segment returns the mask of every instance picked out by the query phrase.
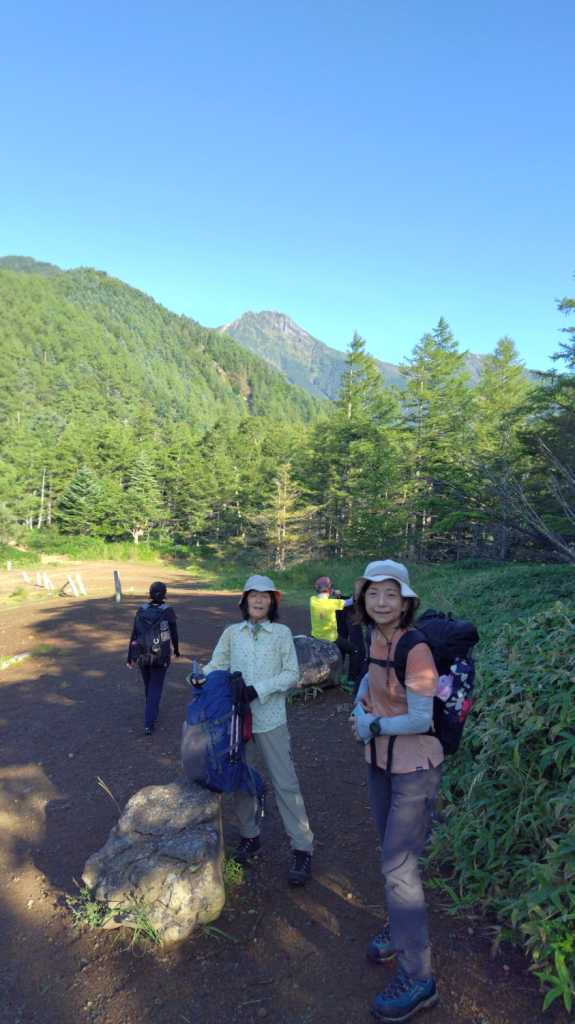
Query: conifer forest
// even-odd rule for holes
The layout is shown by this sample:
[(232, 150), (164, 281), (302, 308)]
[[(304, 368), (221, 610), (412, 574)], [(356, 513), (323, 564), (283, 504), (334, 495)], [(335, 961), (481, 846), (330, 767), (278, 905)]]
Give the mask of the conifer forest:
[[(529, 372), (510, 338), (486, 339), (480, 379), (472, 384), (465, 368), (465, 354), (443, 316), (405, 353), (397, 353), (403, 384), (387, 386), (362, 336), (351, 339), (336, 401), (316, 400), (230, 338), (168, 311), (148, 296), (102, 272), (84, 268), (65, 272), (30, 260), (6, 258), (0, 262), (0, 302), (2, 361), (0, 464), (0, 543), (26, 542), (31, 533), (88, 535), (113, 540), (158, 541), (241, 553), (279, 570), (305, 553), (331, 557), (388, 556), (426, 564), (485, 558), (500, 563), (530, 560), (575, 563), (575, 329), (564, 317), (575, 310), (575, 298), (558, 300), (555, 370), (545, 374)], [(542, 346), (552, 351), (554, 339), (542, 339)]]

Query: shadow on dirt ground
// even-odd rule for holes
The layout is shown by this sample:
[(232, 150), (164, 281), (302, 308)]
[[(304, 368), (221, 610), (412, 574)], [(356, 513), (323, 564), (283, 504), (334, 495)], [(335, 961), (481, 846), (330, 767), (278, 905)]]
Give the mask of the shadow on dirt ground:
[[(206, 660), (225, 626), (237, 620), (237, 596), (197, 590), (189, 576), (149, 566), (130, 565), (134, 591), (118, 605), (109, 597), (57, 598), (34, 605), (24, 603), (0, 614), (4, 652), (15, 654), (31, 647), (51, 649), (1, 673), (1, 748), (0, 787), (2, 889), (0, 941), (0, 1021), (12, 1024), (141, 1024), (237, 1024), (255, 1024), (266, 1017), (277, 1024), (367, 1021), (370, 1002), (393, 973), (394, 964), (379, 969), (367, 963), (364, 948), (381, 923), (383, 903), (375, 835), (368, 810), (362, 758), (350, 736), (345, 694), (332, 689), (317, 699), (291, 704), (288, 713), (296, 764), (317, 844), (312, 881), (305, 889), (290, 889), (285, 880), (290, 850), (272, 797), (270, 801), (270, 828), (261, 859), (252, 867), (216, 925), (224, 934), (201, 934), (168, 953), (129, 947), (131, 933), (75, 932), (65, 896), (74, 894), (86, 859), (103, 844), (123, 805), (141, 787), (170, 781), (179, 775), (179, 738), (189, 692), (185, 679), (192, 658)], [(541, 1014), (542, 998), (523, 958), (508, 947), (490, 959), (489, 922), (449, 916), (436, 899), (430, 901), (434, 962), (442, 1002), (424, 1017), (432, 1024), (535, 1024), (568, 1019), (558, 1007)], [(170, 665), (156, 734), (143, 735), (143, 685), (124, 665), (133, 617), (151, 580), (164, 577), (178, 617), (183, 657)], [(307, 613), (287, 601), (281, 619), (296, 632), (308, 631)], [(232, 846), (237, 837), (228, 799), (224, 806), (225, 835)], [(112, 792), (114, 800), (99, 785), (100, 778)]]

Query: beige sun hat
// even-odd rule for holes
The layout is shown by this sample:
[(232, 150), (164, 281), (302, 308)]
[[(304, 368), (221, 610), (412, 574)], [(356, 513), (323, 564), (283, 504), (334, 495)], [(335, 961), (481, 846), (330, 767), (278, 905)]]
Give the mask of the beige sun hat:
[(276, 598), (277, 604), (279, 605), (281, 598), (281, 594), (275, 587), (274, 583), (269, 577), (261, 575), (252, 575), (245, 583), (242, 595), (242, 600), (249, 591), (254, 590), (261, 592), (273, 592)]
[(369, 581), (376, 582), (381, 582), (388, 579), (392, 579), (399, 583), (402, 597), (412, 597), (417, 598), (418, 596), (410, 586), (408, 569), (402, 564), (389, 559), (388, 560), (372, 561), (366, 568), (363, 576), (356, 579), (354, 583), (353, 594), (354, 600), (357, 600), (364, 584)]

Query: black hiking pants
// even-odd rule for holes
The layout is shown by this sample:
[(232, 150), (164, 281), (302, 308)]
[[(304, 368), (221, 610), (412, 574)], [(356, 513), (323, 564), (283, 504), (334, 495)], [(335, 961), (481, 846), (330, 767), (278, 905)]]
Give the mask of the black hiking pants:
[(159, 707), (165, 678), (170, 662), (169, 657), (164, 664), (154, 665), (141, 665), (140, 669), (144, 683), (146, 701), (145, 714), (145, 728), (154, 728), (155, 723), (159, 713)]

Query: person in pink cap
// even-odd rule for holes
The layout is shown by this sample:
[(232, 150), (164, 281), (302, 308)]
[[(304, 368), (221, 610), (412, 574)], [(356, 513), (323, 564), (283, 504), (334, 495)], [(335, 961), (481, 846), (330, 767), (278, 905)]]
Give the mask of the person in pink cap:
[[(241, 672), (246, 685), (246, 694), (252, 714), (252, 738), (246, 742), (246, 762), (253, 766), (257, 750), (266, 765), (271, 779), (279, 811), (292, 846), (292, 864), (288, 874), (289, 883), (298, 886), (305, 885), (310, 877), (314, 835), (311, 831), (293, 762), (286, 713), (286, 694), (293, 690), (299, 679), (299, 667), (291, 630), (277, 621), (281, 595), (268, 576), (253, 575), (246, 582), (239, 606), (243, 621), (224, 630), (210, 661), (203, 669), (204, 674), (217, 670)], [(258, 856), (261, 850), (259, 828), (256, 822), (255, 799), (239, 788), (234, 795), (234, 809), (239, 823), (241, 840), (233, 855), (238, 862), (244, 863)]]
[[(438, 995), (432, 972), (426, 907), (418, 864), (441, 781), (444, 754), (440, 740), (432, 733), (433, 699), (437, 690), (438, 676), (432, 653), (422, 634), (415, 631), (413, 621), (420, 599), (411, 587), (407, 567), (392, 560), (372, 561), (354, 584), (355, 603), (363, 623), (372, 628), (368, 673), (358, 689), (356, 714), (350, 718), (354, 736), (365, 743), (367, 780), (370, 806), (381, 844), (381, 870), (385, 880), (388, 920), (369, 946), (366, 954), (375, 964), (397, 958), (398, 972), (372, 1003), (371, 1014), (381, 1021), (407, 1020), (421, 1009), (437, 1004)], [(403, 684), (396, 674), (394, 656), (401, 638), (414, 633), (401, 645), (408, 650)]]

